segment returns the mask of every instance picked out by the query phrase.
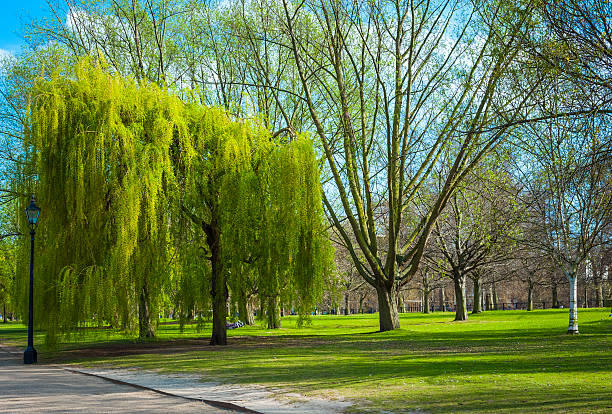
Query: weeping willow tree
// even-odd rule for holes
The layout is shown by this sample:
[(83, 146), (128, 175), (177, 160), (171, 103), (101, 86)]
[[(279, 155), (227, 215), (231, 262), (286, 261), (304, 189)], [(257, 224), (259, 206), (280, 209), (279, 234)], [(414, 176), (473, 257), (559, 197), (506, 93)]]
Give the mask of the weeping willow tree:
[(324, 275), (332, 270), (333, 255), (324, 226), (317, 161), (311, 144), (304, 136), (283, 144), (272, 142), (263, 128), (263, 144), (257, 145), (263, 152), (252, 159), (246, 172), (229, 174), (226, 179), (228, 191), (223, 194), (222, 204), (227, 207), (222, 215), (227, 235), (222, 241), (223, 248), (231, 252), (229, 263), (230, 280), (233, 292), (238, 292), (245, 283), (244, 277), (249, 275), (249, 271), (257, 273), (256, 290), (263, 309), (267, 317), (267, 326), (271, 329), (280, 327), (280, 302), (290, 305), (300, 314), (300, 323), (312, 308), (321, 291)]
[[(59, 71), (47, 79), (41, 79), (33, 86), (26, 130), (22, 177), (30, 178), (14, 182), (20, 192), (36, 194), (43, 212), (36, 251), (37, 319), (53, 339), (57, 332), (68, 332), (82, 325), (106, 323), (138, 332), (141, 339), (155, 335), (152, 315), (157, 315), (164, 291), (170, 291), (177, 309), (183, 316), (212, 309), (212, 344), (226, 344), (226, 324), (228, 297), (242, 298), (247, 278), (253, 281), (260, 296), (265, 299), (270, 327), (278, 327), (278, 304), (281, 296), (305, 316), (322, 290), (323, 274), (331, 267), (332, 256), (324, 226), (317, 160), (310, 141), (303, 136), (283, 143), (258, 123), (236, 122), (223, 110), (182, 102), (154, 84), (126, 79), (108, 74), (103, 63), (87, 58), (63, 75)], [(26, 274), (28, 247), (24, 241), (21, 247), (21, 274)]]
[(278, 316), (279, 299), (283, 294), (294, 304), (300, 315), (305, 316), (322, 290), (323, 275), (331, 266), (333, 256), (324, 227), (319, 176), (316, 157), (310, 141), (303, 137), (287, 142), (274, 139), (268, 130), (256, 123), (233, 122), (225, 111), (193, 105), (188, 109), (192, 148), (175, 148), (175, 163), (184, 178), (179, 181), (182, 189), (180, 207), (186, 221), (181, 227), (190, 228), (190, 232), (182, 232), (198, 242), (210, 264), (210, 292), (213, 328), (211, 344), (226, 344), (226, 324), (228, 302), (231, 291), (245, 313), (245, 285), (254, 279), (258, 296), (264, 301), (270, 328), (279, 327)]
[[(67, 332), (83, 324), (108, 322), (134, 331), (137, 324), (140, 338), (154, 336), (152, 320), (160, 293), (167, 279), (169, 235), (169, 205), (176, 186), (168, 147), (172, 142), (189, 139), (180, 101), (152, 84), (140, 84), (108, 74), (101, 65), (85, 59), (69, 71), (68, 76), (57, 72), (48, 79), (39, 79), (32, 91), (25, 137), (24, 163), (33, 173), (34, 180), (20, 185), (36, 195), (43, 214), (37, 237), (39, 249), (36, 253), (37, 319), (53, 339), (56, 332)], [(29, 250), (24, 241), (21, 251), (21, 274), (25, 274)]]

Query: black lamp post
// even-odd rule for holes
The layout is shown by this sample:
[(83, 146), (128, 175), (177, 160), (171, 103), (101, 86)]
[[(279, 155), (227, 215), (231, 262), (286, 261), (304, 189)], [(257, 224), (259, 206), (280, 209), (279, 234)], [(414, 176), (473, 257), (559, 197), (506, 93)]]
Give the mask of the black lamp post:
[(36, 206), (34, 196), (32, 196), (30, 204), (26, 207), (25, 211), (30, 229), (31, 241), (30, 273), (29, 292), (29, 309), (28, 332), (28, 345), (24, 353), (24, 364), (31, 364), (37, 362), (37, 353), (33, 346), (33, 275), (34, 253), (34, 239), (37, 222), (40, 212), (40, 208)]

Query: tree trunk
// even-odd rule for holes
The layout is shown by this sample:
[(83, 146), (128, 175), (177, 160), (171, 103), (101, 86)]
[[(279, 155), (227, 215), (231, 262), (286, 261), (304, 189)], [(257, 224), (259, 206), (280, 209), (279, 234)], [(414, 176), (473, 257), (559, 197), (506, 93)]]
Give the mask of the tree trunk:
[(558, 295), (557, 286), (558, 285), (554, 284), (552, 286), (552, 308), (554, 309), (559, 308)]
[(567, 275), (570, 287), (569, 324), (568, 330), (568, 334), (578, 334), (577, 307), (577, 293), (576, 272), (568, 271)]
[(499, 299), (497, 294), (495, 282), (492, 285), (492, 290), (493, 306), (494, 310), (498, 310), (499, 308)]
[(601, 308), (603, 307), (603, 291), (602, 284), (603, 283), (599, 282), (595, 284), (595, 293), (596, 307)]
[(398, 313), (404, 313), (403, 301), (403, 297), (401, 293), (401, 292), (398, 291), (397, 296), (397, 305)]
[(189, 306), (188, 309), (187, 313), (186, 318), (187, 321), (191, 321), (194, 320), (195, 315), (195, 311), (193, 306)]
[(441, 311), (444, 312), (446, 311), (445, 306), (446, 299), (445, 296), (445, 291), (444, 287), (441, 287), (440, 290), (439, 303)]
[[(227, 297), (221, 292), (214, 294), (212, 300), (213, 313), (212, 320), (212, 333), (210, 343), (210, 345), (227, 345), (227, 330), (226, 323)], [(216, 283), (220, 283), (222, 281), (217, 280)]]
[(345, 293), (345, 304), (344, 315), (348, 316), (350, 314), (349, 303), (349, 293), (348, 289)]
[(210, 345), (227, 345), (227, 329), (226, 325), (227, 309), (227, 305), (229, 294), (226, 282), (225, 275), (221, 258), (220, 235), (220, 230), (217, 225), (216, 220), (213, 219), (210, 225), (206, 227), (207, 242), (209, 246), (211, 255), (210, 257), (211, 263), (211, 283), (212, 309), (213, 313), (212, 318), (212, 332)]
[(481, 296), (481, 282), (479, 278), (474, 278), (473, 281), (473, 309), (472, 313), (477, 314), (482, 312), (481, 301), (482, 303)]
[(256, 320), (260, 321), (264, 321), (265, 317), (265, 300), (260, 294), (258, 297), (258, 306), (257, 311)]
[(455, 321), (463, 321), (468, 319), (466, 302), (465, 291), (466, 278), (462, 275), (455, 274), (453, 277), (455, 294), (456, 308), (456, 314)]
[(3, 303), (3, 322), (6, 323), (8, 322), (6, 310), (6, 303)]
[(527, 311), (532, 311), (533, 309), (533, 284), (530, 280), (528, 283), (528, 298)]
[(362, 314), (364, 313), (363, 307), (364, 299), (365, 301), (365, 296), (361, 296), (360, 294), (359, 301), (359, 313)]
[(267, 329), (276, 329), (280, 328), (281, 324), (279, 309), (280, 298), (277, 296), (273, 296), (268, 299), (267, 306)]
[(588, 288), (587, 283), (585, 280), (584, 289), (584, 308), (589, 308), (588, 301)]
[(238, 303), (238, 311), (240, 320), (247, 325), (254, 325), (253, 315), (250, 309), (249, 302), (244, 293), (241, 293)]
[(486, 297), (486, 293), (482, 288), (481, 290), (481, 298), (480, 296), (481, 304), (481, 310), (483, 311), (487, 310), (486, 306), (485, 295)]
[(379, 314), (379, 319), (380, 331), (383, 332), (400, 328), (399, 317), (397, 306), (396, 290), (392, 287), (390, 290), (381, 282), (377, 287)]
[(152, 325), (149, 306), (149, 299), (148, 290), (145, 283), (141, 289), (141, 292), (139, 296), (139, 339), (151, 338), (155, 336), (155, 333)]
[(426, 290), (424, 290), (423, 293), (423, 313), (428, 314), (430, 313), (429, 298), (429, 292)]

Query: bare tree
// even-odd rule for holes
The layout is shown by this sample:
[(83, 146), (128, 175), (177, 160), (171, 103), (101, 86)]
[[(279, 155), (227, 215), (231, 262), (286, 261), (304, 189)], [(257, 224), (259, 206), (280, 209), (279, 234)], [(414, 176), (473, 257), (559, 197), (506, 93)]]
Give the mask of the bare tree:
[[(308, 110), (324, 155), (330, 180), (324, 201), (330, 218), (342, 236), (361, 276), (378, 291), (380, 329), (384, 331), (399, 328), (396, 296), (402, 281), (416, 274), (427, 241), (441, 212), (464, 177), (499, 141), (522, 109), (524, 100), (515, 94), (500, 93), (503, 85), (512, 82), (510, 73), (518, 58), (518, 34), (526, 30), (532, 7), (529, 3), (511, 13), (497, 2), (472, 3), (447, 1), (441, 3), (392, 1), (354, 2), (342, 3), (322, 1), (295, 4), (283, 1), (282, 29), (292, 52)], [(442, 155), (451, 145), (457, 149), (441, 191), (403, 239), (404, 211), (419, 195)], [(385, 204), (384, 229), (380, 225), (381, 203)], [(385, 232), (385, 246), (378, 245), (381, 232)], [(350, 225), (348, 232), (342, 223), (346, 220)]]
[(595, 292), (595, 307), (604, 307), (604, 286), (610, 281), (610, 270), (612, 267), (612, 247), (607, 246), (598, 246), (592, 250), (586, 263), (587, 272), (590, 272)]
[[(444, 287), (446, 280), (444, 273), (437, 271), (434, 266), (427, 265), (427, 262), (423, 262), (419, 268), (417, 273), (418, 277), (416, 278), (417, 288), (421, 293), (423, 300), (423, 313), (430, 314), (430, 297), (433, 292)], [(441, 307), (445, 306), (443, 303)]]
[(520, 208), (516, 203), (510, 178), (503, 170), (503, 164), (496, 156), (487, 161), (473, 171), (451, 198), (449, 208), (443, 212), (435, 230), (435, 246), (431, 247), (432, 252), (427, 258), (431, 264), (453, 281), (455, 290), (456, 310), (456, 320), (467, 320), (466, 291), (467, 278), (473, 281), (473, 313), (481, 313), (482, 293), (482, 286), (492, 266), (508, 259), (514, 246), (513, 235), (516, 231), (520, 215)]
[(612, 207), (612, 156), (610, 143), (602, 124), (605, 118), (594, 116), (585, 119), (565, 118), (552, 121), (543, 126), (535, 124), (530, 126), (527, 137), (531, 138), (524, 147), (531, 157), (522, 160), (523, 176), (529, 187), (528, 196), (533, 202), (533, 213), (530, 218), (530, 224), (542, 237), (533, 238), (532, 247), (548, 254), (567, 277), (570, 288), (570, 312), (568, 334), (578, 333), (577, 312), (577, 273), (591, 252), (599, 246), (610, 245), (610, 234), (604, 231), (612, 224), (609, 212)]

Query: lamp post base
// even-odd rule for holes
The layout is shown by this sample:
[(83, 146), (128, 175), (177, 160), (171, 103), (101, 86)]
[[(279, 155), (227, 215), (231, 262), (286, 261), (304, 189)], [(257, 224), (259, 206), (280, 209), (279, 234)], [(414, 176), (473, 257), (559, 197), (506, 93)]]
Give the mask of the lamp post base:
[(37, 351), (32, 347), (28, 346), (25, 351), (24, 354), (24, 364), (29, 364), (36, 363), (37, 361)]

